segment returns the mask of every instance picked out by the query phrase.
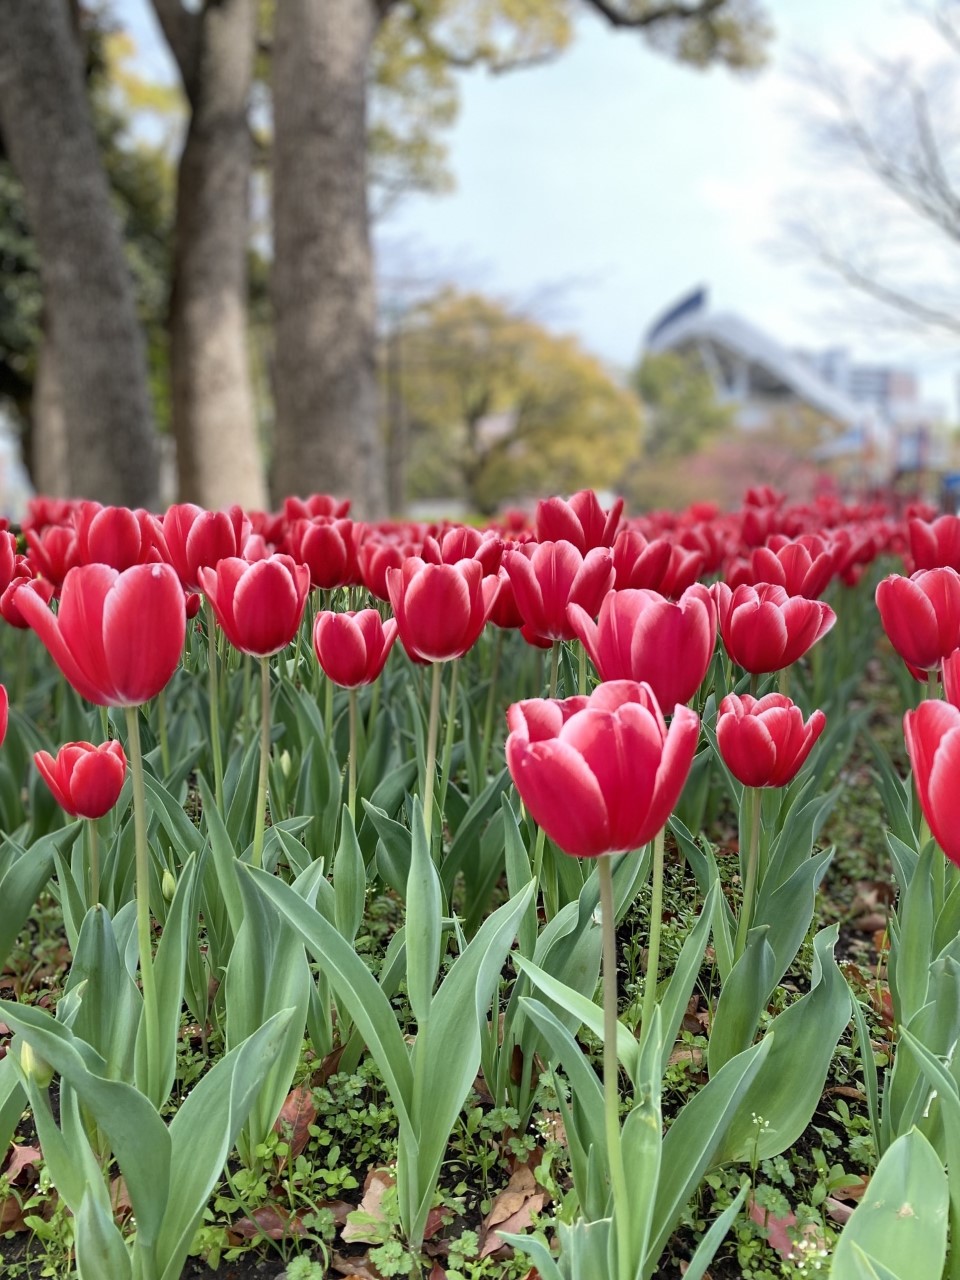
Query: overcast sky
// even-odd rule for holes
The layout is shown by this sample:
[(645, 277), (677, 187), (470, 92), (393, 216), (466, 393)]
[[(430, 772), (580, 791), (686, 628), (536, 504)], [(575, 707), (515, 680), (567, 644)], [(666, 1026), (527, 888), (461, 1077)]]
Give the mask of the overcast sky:
[[(584, 7), (572, 48), (551, 64), (509, 75), (463, 74), (461, 115), (447, 138), (456, 191), (443, 197), (410, 197), (377, 228), (379, 258), (384, 277), (458, 282), (531, 310), (550, 327), (578, 334), (586, 347), (620, 369), (634, 363), (651, 320), (696, 284), (708, 286), (713, 309), (734, 310), (790, 346), (848, 345), (859, 357), (909, 363), (921, 374), (925, 393), (954, 410), (960, 358), (947, 343), (890, 336), (850, 319), (845, 291), (792, 250), (784, 226), (810, 193), (837, 188), (837, 175), (811, 142), (808, 125), (811, 97), (794, 73), (800, 56), (809, 55), (852, 72), (870, 55), (930, 62), (946, 57), (946, 46), (927, 23), (907, 11), (910, 0), (765, 0), (776, 31), (767, 69), (750, 77), (689, 71), (648, 50), (636, 33), (614, 31)], [(174, 74), (146, 0), (114, 0), (115, 12), (129, 21), (151, 74)]]

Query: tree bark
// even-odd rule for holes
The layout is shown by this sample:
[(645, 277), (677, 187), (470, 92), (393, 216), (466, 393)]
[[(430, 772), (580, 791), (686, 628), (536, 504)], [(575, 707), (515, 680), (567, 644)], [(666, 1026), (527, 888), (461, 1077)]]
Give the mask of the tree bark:
[(256, 44), (257, 0), (220, 0), (195, 12), (181, 7), (180, 0), (153, 0), (179, 66), (191, 108), (187, 137), (179, 164), (170, 317), (173, 432), (176, 440), (179, 499), (216, 509), (235, 502), (254, 509), (266, 506), (266, 489), (250, 375), (247, 326), (249, 217), (251, 154), (248, 113)]
[(143, 335), (137, 317), (133, 289), (88, 108), (80, 47), (75, 39), (66, 0), (0, 0), (0, 127), (7, 152), (24, 188), (28, 219), (38, 247), (45, 312), (45, 339), (40, 392), (34, 399), (34, 455), (39, 461), (40, 482), (48, 493), (97, 499), (105, 503), (150, 506), (156, 499), (158, 474)]
[(382, 10), (373, 0), (286, 0), (276, 5), (273, 53), (274, 142), (274, 256), (271, 286), (275, 316), (275, 421), (272, 484), (274, 498), (323, 490), (352, 498), (357, 515), (376, 517), (384, 512), (384, 474), (376, 364), (376, 315), (366, 176), (366, 97), (370, 50)]

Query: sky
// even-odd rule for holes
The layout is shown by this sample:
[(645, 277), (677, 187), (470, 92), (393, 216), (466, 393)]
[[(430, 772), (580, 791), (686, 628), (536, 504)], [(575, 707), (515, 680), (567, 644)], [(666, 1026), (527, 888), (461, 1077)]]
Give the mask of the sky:
[(893, 0), (766, 0), (776, 33), (765, 71), (741, 78), (719, 68), (706, 73), (684, 69), (647, 49), (635, 33), (615, 32), (594, 16), (583, 16), (571, 50), (547, 66), (494, 77), (479, 72), (463, 75), (461, 113), (448, 141), (456, 190), (450, 196), (409, 198), (377, 232), (385, 271), (446, 275), (535, 311), (552, 327), (578, 334), (586, 347), (618, 367), (636, 361), (644, 332), (657, 315), (695, 285), (707, 285), (713, 310), (735, 311), (790, 346), (846, 345), (862, 359), (906, 362), (921, 375), (924, 394), (953, 410), (960, 359), (944, 342), (908, 341), (850, 321), (844, 290), (798, 253), (784, 228), (811, 191), (836, 182), (809, 137), (810, 93), (795, 73), (803, 54), (855, 72), (869, 55), (939, 59), (946, 49), (936, 32)]
[[(707, 286), (713, 310), (735, 311), (790, 347), (847, 346), (859, 359), (906, 364), (920, 375), (924, 394), (956, 416), (960, 347), (883, 332), (850, 316), (849, 294), (795, 249), (784, 228), (812, 193), (837, 188), (837, 176), (810, 140), (811, 94), (795, 74), (801, 56), (828, 62), (852, 76), (868, 56), (908, 57), (929, 64), (946, 53), (940, 37), (901, 0), (764, 0), (776, 32), (765, 71), (748, 77), (685, 69), (648, 49), (636, 33), (614, 31), (584, 6), (572, 47), (552, 63), (506, 75), (461, 74), (461, 113), (446, 137), (455, 190), (447, 196), (409, 197), (377, 226), (376, 241), (385, 292), (397, 280), (455, 284), (485, 292), (530, 312), (553, 330), (576, 334), (584, 346), (620, 371), (636, 362), (649, 323), (693, 286)], [(173, 74), (145, 0), (114, 0), (122, 15), (129, 19), (146, 63), (155, 74)]]

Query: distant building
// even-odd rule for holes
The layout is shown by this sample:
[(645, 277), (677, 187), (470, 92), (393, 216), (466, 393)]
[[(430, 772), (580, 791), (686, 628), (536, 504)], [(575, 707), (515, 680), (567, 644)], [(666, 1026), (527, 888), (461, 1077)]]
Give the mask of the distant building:
[(883, 483), (900, 472), (942, 466), (943, 445), (935, 428), (941, 416), (936, 407), (920, 401), (915, 376), (910, 371), (881, 365), (863, 365), (852, 362), (843, 348), (833, 348), (821, 353), (793, 352), (756, 325), (732, 312), (710, 312), (706, 288), (698, 288), (680, 300), (655, 322), (646, 335), (646, 350), (655, 353), (670, 351), (697, 356), (711, 377), (718, 399), (735, 407), (737, 424), (745, 431), (773, 428), (787, 412), (801, 410), (822, 421), (822, 443), (814, 452), (817, 461), (846, 464), (871, 483)]
[(872, 407), (887, 428), (891, 441), (892, 465), (895, 473), (944, 468), (946, 459), (946, 444), (940, 428), (945, 416), (943, 405), (921, 399), (916, 373), (905, 368), (883, 364), (865, 364), (852, 361), (846, 348), (834, 347), (818, 353), (798, 352), (798, 356), (828, 382), (859, 404)]

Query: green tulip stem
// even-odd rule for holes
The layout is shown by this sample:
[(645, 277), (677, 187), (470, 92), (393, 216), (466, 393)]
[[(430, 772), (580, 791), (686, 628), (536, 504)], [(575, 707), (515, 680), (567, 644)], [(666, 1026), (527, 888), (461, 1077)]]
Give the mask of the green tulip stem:
[(210, 733), (213, 758), (215, 799), (217, 808), (220, 814), (225, 817), (223, 790), (223, 766), (219, 709), (218, 662), (216, 640), (217, 635), (215, 614), (209, 600), (205, 600), (204, 606), (207, 618), (207, 631), (209, 674), (208, 682), (209, 696)]
[(357, 769), (357, 723), (358, 719), (357, 696), (357, 688), (349, 688), (348, 693), (349, 725), (348, 784), (348, 810), (351, 818), (355, 823), (356, 813)]
[(334, 682), (326, 675), (324, 681), (325, 690), (324, 711), (324, 725), (325, 737), (328, 744), (332, 743), (334, 716)]
[(158, 727), (161, 756), (161, 764), (165, 779), (169, 777), (171, 767), (166, 702), (166, 690), (162, 688), (157, 697), (158, 717)]
[(94, 906), (100, 903), (100, 871), (99, 838), (98, 824), (96, 819), (88, 819), (86, 825), (88, 840), (90, 880), (90, 891), (89, 904)]
[(485, 781), (492, 743), (493, 717), (496, 704), (497, 686), (505, 632), (500, 628), (495, 628), (496, 632), (490, 678), (484, 715), (479, 767), (479, 775), (481, 782)]
[(618, 1020), (617, 999), (616, 946), (611, 859), (609, 854), (598, 858), (598, 870), (601, 910), (604, 1020), (603, 1055), (604, 1112), (607, 1154), (611, 1177), (614, 1229), (618, 1236), (617, 1273), (620, 1277), (632, 1274), (628, 1249), (625, 1242), (628, 1215), (634, 1207), (629, 1204), (621, 1140), (619, 1113), (619, 1069), (617, 1047)]
[(779, 673), (779, 691), (782, 696), (786, 697), (790, 697), (790, 671), (789, 667), (783, 667)]
[(262, 856), (266, 816), (267, 793), (271, 730), (270, 681), (269, 658), (262, 655), (260, 660), (261, 674), (261, 693), (260, 760), (257, 794), (254, 837), (251, 864), (258, 869), (262, 866)]
[(750, 673), (749, 691), (751, 696), (757, 698), (759, 694), (760, 682), (761, 676), (756, 673)]
[(561, 642), (555, 639), (551, 647), (548, 699), (556, 699), (559, 679), (559, 669)]
[(156, 983), (153, 965), (150, 902), (150, 859), (147, 835), (147, 816), (139, 725), (139, 709), (133, 705), (124, 708), (127, 728), (129, 761), (132, 779), (135, 837), (137, 932), (143, 1003), (143, 1014), (146, 1036), (146, 1065), (147, 1077), (143, 1091), (158, 1108), (166, 1100), (160, 1097), (159, 1022)]
[(578, 693), (585, 696), (587, 692), (586, 650), (581, 641), (578, 645), (579, 662), (578, 667)]
[(642, 1034), (646, 1035), (651, 1025), (656, 1004), (663, 907), (664, 851), (665, 830), (663, 827), (654, 838), (653, 847), (651, 900), (649, 934), (641, 1016)]
[(749, 788), (749, 820), (748, 853), (740, 914), (735, 944), (734, 961), (738, 960), (745, 950), (747, 936), (753, 915), (757, 887), (761, 830), (761, 805), (762, 793), (760, 787)]
[[(538, 885), (544, 888), (545, 907), (546, 905), (546, 887), (541, 884), (541, 874), (545, 844), (545, 829), (539, 825), (537, 833), (534, 850), (533, 873)], [(551, 647), (550, 670), (548, 692), (548, 696), (551, 700), (556, 697), (558, 685), (560, 650), (560, 641), (555, 640)]]
[(373, 736), (379, 712), (380, 699), (381, 695), (381, 679), (378, 679), (373, 685), (371, 693), (370, 705), (368, 711), (366, 729), (367, 742), (369, 742)]
[(927, 699), (934, 700), (939, 700), (941, 696), (942, 685), (938, 676), (938, 672), (937, 668), (928, 669), (926, 692)]
[(442, 814), (445, 809), (446, 796), (449, 779), (457, 716), (457, 697), (459, 673), (461, 664), (460, 659), (454, 659), (451, 665), (451, 675), (447, 701), (447, 717), (440, 775), (439, 809)]
[(8, 628), (15, 631), (17, 636), (16, 647), (16, 665), (14, 705), (21, 706), (24, 702), (28, 686), (28, 657), (26, 636), (20, 629)]
[(439, 725), (442, 670), (442, 664), (436, 661), (432, 666), (431, 694), (427, 734), (426, 755), (423, 789), (424, 828), (428, 846), (431, 839), (433, 812), (433, 799), (436, 770), (436, 753)]

